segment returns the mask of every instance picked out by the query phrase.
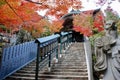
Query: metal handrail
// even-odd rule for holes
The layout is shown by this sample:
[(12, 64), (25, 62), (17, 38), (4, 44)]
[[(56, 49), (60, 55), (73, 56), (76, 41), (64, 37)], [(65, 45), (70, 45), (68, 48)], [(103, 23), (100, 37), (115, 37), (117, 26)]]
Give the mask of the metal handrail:
[[(37, 43), (37, 56), (36, 67), (36, 71), (35, 80), (39, 80), (38, 79), (39, 68), (42, 67), (42, 65), (43, 65), (43, 68), (47, 63), (48, 64), (48, 68), (50, 71), (51, 67), (51, 62), (53, 58), (52, 55), (52, 53), (54, 57), (55, 56), (58, 61), (58, 54), (59, 56), (58, 52), (58, 48), (59, 44), (61, 44), (60, 47), (60, 53), (61, 55), (62, 46), (66, 47), (66, 45), (65, 44), (69, 42), (70, 42), (70, 39), (72, 42), (71, 38), (73, 37), (67, 35), (71, 34), (69, 35), (73, 35), (72, 34), (67, 32), (63, 32), (59, 34), (51, 35), (51, 36), (38, 39), (36, 39), (35, 43)], [(45, 60), (47, 59), (49, 60), (45, 61), (45, 64), (44, 62), (45, 65), (42, 64), (39, 63), (41, 63)]]
[[(67, 47), (72, 40), (72, 33), (70, 32), (61, 32), (63, 33), (47, 36), (48, 37), (39, 38), (34, 41), (32, 41), (28, 42), (13, 46), (9, 47), (3, 49), (2, 58), (0, 68), (0, 80), (4, 79), (14, 73), (18, 70), (22, 68), (31, 62), (35, 60), (36, 60), (36, 80), (37, 80), (39, 68), (41, 68), (45, 66), (46, 64), (50, 65), (48, 66), (50, 69), (51, 65), (51, 59), (52, 61), (53, 57), (57, 57), (55, 58), (58, 59), (59, 52), (58, 54), (59, 51), (61, 55), (62, 54), (61, 51), (64, 48), (59, 49), (59, 45), (61, 48), (62, 46)], [(47, 58), (48, 60), (47, 59), (46, 63), (44, 62)], [(45, 64), (43, 65), (42, 63), (43, 63)]]
[(36, 59), (37, 47), (37, 45), (33, 42), (35, 41), (30, 41), (32, 42), (28, 42), (21, 44), (9, 47), (3, 49), (2, 58), (0, 69), (0, 80), (4, 79), (8, 76), (12, 74), (18, 70), (22, 68), (31, 62)]

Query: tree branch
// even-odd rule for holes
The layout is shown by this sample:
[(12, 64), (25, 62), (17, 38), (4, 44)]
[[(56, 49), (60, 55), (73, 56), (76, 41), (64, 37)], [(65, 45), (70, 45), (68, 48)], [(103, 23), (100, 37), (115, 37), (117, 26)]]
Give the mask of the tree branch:
[(39, 2), (35, 2), (31, 0), (24, 0), (32, 3), (33, 3), (42, 5), (43, 4)]
[(7, 1), (8, 0), (5, 0), (6, 3), (16, 15), (24, 22), (24, 21), (16, 12), (13, 8)]

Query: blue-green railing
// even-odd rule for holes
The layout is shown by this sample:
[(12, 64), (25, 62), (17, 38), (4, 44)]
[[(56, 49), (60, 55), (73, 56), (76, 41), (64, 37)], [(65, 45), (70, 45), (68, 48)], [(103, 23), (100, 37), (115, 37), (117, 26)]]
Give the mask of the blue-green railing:
[[(55, 58), (58, 59), (58, 55), (60, 55), (58, 53), (59, 51), (61, 55), (62, 53), (63, 48), (65, 50), (66, 47), (70, 45), (69, 44), (72, 40), (72, 33), (70, 32), (62, 32), (62, 33), (54, 35), (49, 36), (42, 38), (37, 39), (34, 41), (28, 42), (14, 46), (13, 46), (6, 48), (3, 49), (2, 58), (0, 66), (0, 80), (4, 79), (8, 76), (12, 74), (18, 70), (25, 66), (31, 62), (36, 59), (36, 77), (35, 75), (36, 80), (38, 79), (38, 73), (40, 67), (40, 70), (43, 66), (44, 67), (47, 63), (49, 68), (51, 67), (51, 59), (52, 61), (53, 57), (57, 57)], [(60, 48), (59, 50), (59, 45), (57, 44), (60, 44)]]
[[(37, 47), (38, 45), (37, 50), (37, 54), (36, 69), (36, 73), (35, 80), (38, 80), (39, 67), (42, 66), (46, 65), (47, 63), (49, 68), (51, 67), (51, 63), (52, 55), (53, 54), (55, 53), (57, 59), (58, 57), (58, 38), (61, 36), (57, 34), (58, 35), (52, 35), (48, 37), (41, 38), (36, 40), (35, 43), (37, 43)], [(49, 59), (45, 61), (44, 64), (45, 65), (41, 64), (39, 64), (45, 60), (45, 59)]]
[(0, 69), (0, 80), (4, 79), (8, 76), (12, 74), (29, 63), (34, 60), (36, 59), (37, 47), (37, 46), (34, 42), (33, 40), (32, 42), (28, 42), (14, 46), (13, 46), (6, 48), (3, 49), (2, 58)]
[[(60, 35), (60, 54), (61, 54), (66, 51), (64, 50), (67, 49), (69, 47), (69, 43), (73, 42), (72, 41), (72, 32), (61, 32)], [(67, 48), (67, 46), (68, 46), (68, 47)]]
[[(52, 35), (48, 37), (41, 38), (36, 40), (35, 43), (37, 43), (37, 47), (38, 45), (37, 50), (37, 54), (36, 69), (36, 73), (35, 80), (38, 80), (38, 75), (40, 67), (42, 69), (41, 67), (44, 67), (47, 63), (48, 65), (48, 69), (52, 68), (51, 67), (51, 62), (54, 57), (58, 60), (58, 54), (59, 56), (58, 52), (60, 52), (60, 54), (62, 54), (61, 50), (62, 52), (62, 47), (64, 47), (63, 49), (65, 50), (65, 46), (66, 48), (72, 40), (72, 33), (70, 32), (61, 32), (60, 34)], [(59, 47), (59, 43), (60, 45), (60, 50)], [(44, 61), (44, 65), (43, 63)], [(59, 50), (61, 51), (58, 51)]]

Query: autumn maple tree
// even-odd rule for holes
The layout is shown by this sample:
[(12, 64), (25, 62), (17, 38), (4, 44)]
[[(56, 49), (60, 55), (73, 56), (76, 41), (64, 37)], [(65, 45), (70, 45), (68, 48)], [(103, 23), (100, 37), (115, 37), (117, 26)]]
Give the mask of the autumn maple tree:
[(9, 29), (14, 30), (16, 28), (20, 28), (18, 27), (22, 26), (27, 23), (31, 21), (34, 22), (36, 22), (40, 20), (42, 18), (37, 14), (38, 13), (34, 11), (37, 10), (37, 6), (35, 4), (26, 2), (27, 1), (15, 0), (1, 0), (0, 3), (1, 3), (0, 6), (0, 18), (1, 16), (0, 20), (0, 24), (4, 25)]
[(32, 3), (41, 4), (39, 6), (39, 10), (47, 10), (45, 15), (48, 16), (48, 15), (53, 16), (55, 16), (58, 20), (60, 18), (65, 14), (67, 14), (69, 9), (71, 8), (75, 9), (79, 9), (83, 6), (81, 6), (81, 1), (79, 0), (25, 0)]
[(104, 17), (101, 11), (97, 12), (97, 14), (93, 15), (94, 10), (87, 10), (89, 11), (84, 11), (79, 14), (75, 15), (73, 15), (73, 24), (74, 28), (73, 29), (77, 32), (79, 32), (85, 36), (90, 36), (95, 32), (92, 30), (102, 31), (103, 30), (104, 22)]
[[(49, 25), (48, 24), (47, 22), (46, 24), (48, 27), (49, 26), (50, 30), (54, 32), (55, 32), (61, 29), (62, 27), (62, 22), (64, 21), (59, 21), (59, 20), (64, 14), (68, 13), (68, 11), (70, 8), (79, 9), (81, 8), (81, 1), (79, 0), (0, 0), (0, 24), (5, 26), (8, 29), (12, 31), (14, 31), (14, 29), (20, 30), (18, 29), (21, 27), (22, 27), (26, 30), (32, 33), (36, 33), (39, 34), (44, 31), (44, 30), (43, 26), (40, 26), (44, 24), (42, 22), (40, 25), (41, 19), (44, 23), (47, 21), (42, 19), (42, 18), (50, 16), (54, 16), (55, 17), (55, 21), (50, 22)], [(43, 11), (41, 10), (46, 10), (45, 16), (41, 16), (36, 12), (39, 11)]]

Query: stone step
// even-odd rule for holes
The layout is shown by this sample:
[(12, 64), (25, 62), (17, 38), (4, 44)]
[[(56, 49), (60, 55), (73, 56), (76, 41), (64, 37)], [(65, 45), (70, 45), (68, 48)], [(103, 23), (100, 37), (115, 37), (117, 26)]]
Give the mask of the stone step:
[[(48, 75), (44, 74), (39, 74), (38, 77), (40, 78), (53, 79), (80, 79), (81, 80), (83, 78), (87, 79), (89, 77), (86, 75), (67, 75), (69, 74), (65, 75), (61, 75), (51, 74)], [(28, 77), (33, 77), (34, 79), (35, 75), (36, 74), (23, 74), (15, 73), (14, 76)], [(12, 77), (12, 76), (11, 75), (11, 77)]]
[(54, 64), (56, 66), (87, 66), (86, 63), (81, 63), (83, 64), (77, 63), (66, 63), (68, 62), (64, 63), (66, 62), (62, 63)]
[[(88, 75), (87, 72), (39, 72), (39, 75), (58, 75), (56, 76), (61, 75), (79, 75), (84, 76)], [(36, 74), (32, 73), (25, 73), (25, 71), (24, 74), (23, 73), (22, 71), (22, 73), (20, 72), (18, 72), (13, 75), (15, 75), (27, 75), (34, 76)]]
[(80, 66), (78, 65), (82, 66), (80, 65), (86, 65), (86, 63), (84, 62), (73, 62), (75, 63), (65, 61), (65, 62), (58, 63), (56, 64), (65, 65), (75, 65), (73, 64)]
[[(77, 69), (73, 68), (52, 68), (51, 71), (54, 72), (87, 72), (87, 68), (78, 68), (80, 69), (76, 68)], [(23, 72), (23, 70), (26, 71), (35, 71), (35, 69), (21, 69)], [(42, 71), (48, 71), (48, 68), (43, 69), (45, 70), (39, 70)]]
[[(60, 58), (59, 56), (59, 60), (58, 63), (52, 63), (51, 70), (50, 72), (47, 67), (47, 66), (42, 69), (42, 70), (40, 69), (38, 76), (38, 80), (88, 80), (88, 75), (86, 61), (84, 52), (84, 48), (82, 46), (84, 45), (81, 43), (76, 43), (74, 44), (70, 47), (68, 52), (65, 54), (61, 54), (64, 55)], [(35, 61), (31, 63), (25, 67), (15, 73), (7, 78), (7, 80), (35, 80), (35, 75), (36, 63)]]
[[(77, 61), (75, 62), (83, 61), (86, 59), (84, 58), (76, 59), (78, 58), (76, 58), (72, 60), (73, 59), (68, 57), (68, 59), (66, 60), (62, 60), (65, 61), (72, 62)], [(79, 55), (79, 57), (80, 57), (80, 56)], [(82, 56), (81, 55), (81, 57), (82, 57)], [(65, 57), (65, 59), (66, 59), (66, 58)]]
[[(74, 65), (55, 65), (51, 67), (53, 68), (52, 69), (58, 68), (61, 69), (83, 69), (87, 68), (87, 66), (81, 65), (78, 66)], [(34, 66), (31, 66), (23, 68), (23, 70), (35, 70), (36, 66), (32, 67)]]
[[(12, 76), (6, 79), (7, 80), (35, 80), (35, 78), (33, 77), (22, 77), (16, 76)], [(42, 78), (38, 78), (38, 80), (73, 80), (73, 79), (48, 79)], [(89, 80), (87, 79), (83, 79), (84, 80)], [(77, 80), (75, 78), (74, 80)], [(82, 79), (81, 79), (81, 80), (82, 80)]]
[[(57, 71), (59, 72), (55, 71), (57, 72), (50, 71), (52, 72), (49, 72), (45, 71), (47, 72), (43, 71), (39, 71), (39, 74), (50, 74), (63, 75), (68, 75), (66, 74), (73, 75), (87, 75), (89, 73), (85, 72), (63, 72)], [(26, 73), (31, 74), (35, 74), (35, 71), (28, 71), (24, 70), (20, 70), (16, 72), (22, 74)]]
[[(72, 69), (75, 68), (76, 70), (76, 68), (80, 69), (87, 68), (87, 65), (85, 64), (72, 64), (68, 63), (64, 64), (60, 63), (62, 64), (55, 64), (51, 65), (51, 68), (63, 68), (67, 69), (65, 68), (69, 69), (68, 68)], [(27, 66), (21, 69), (23, 69), (27, 70), (34, 69), (32, 70), (36, 69), (36, 66)], [(47, 66), (44, 68), (49, 68)]]
[[(52, 63), (54, 64), (67, 65), (69, 64), (70, 66), (73, 65), (74, 64), (79, 66), (87, 64), (85, 62), (78, 60), (72, 60), (74, 61), (70, 60), (66, 60), (56, 63)], [(35, 67), (36, 66), (36, 62), (32, 63), (31, 63), (25, 67)], [(84, 61), (85, 61), (85, 60), (84, 59)], [(70, 65), (70, 64), (71, 64), (72, 65)]]
[[(60, 69), (52, 69), (51, 72), (64, 72), (68, 73), (66, 72), (70, 73), (71, 71), (71, 73), (74, 72), (72, 73), (77, 72), (83, 73), (81, 72), (87, 72), (87, 69), (62, 69), (58, 68)], [(34, 70), (26, 70), (22, 69), (18, 71), (17, 72), (21, 71), (19, 72), (23, 72), (30, 73), (28, 72), (34, 73), (36, 71)], [(41, 73), (46, 71), (47, 73), (48, 71), (48, 69), (45, 69), (38, 72), (42, 72)]]
[[(75, 63), (77, 62), (73, 63), (63, 62), (59, 63), (56, 63), (51, 65), (62, 66), (86, 66), (86, 63), (85, 62), (81, 62)], [(35, 65), (28, 65), (24, 68), (35, 68), (37, 66)]]
[[(73, 70), (73, 71), (76, 71), (76, 70), (86, 70), (87, 67), (62, 67), (60, 66), (60, 67), (58, 67), (58, 68), (56, 67), (51, 68), (52, 70), (60, 70), (62, 71), (65, 70), (65, 71), (68, 70), (68, 71), (72, 71)], [(31, 70), (30, 68), (27, 69), (27, 68), (25, 68), (20, 70), (26, 70), (26, 71), (35, 71), (36, 69), (34, 69), (32, 68)], [(48, 71), (48, 68), (42, 69), (43, 70), (39, 69), (40, 71)], [(56, 69), (57, 68), (57, 69)]]
[[(52, 78), (48, 77), (42, 78), (38, 78), (38, 80), (84, 80), (88, 80), (88, 77), (86, 76), (83, 76), (79, 77), (75, 77), (69, 78), (65, 77), (56, 79), (57, 78), (54, 79), (54, 77), (50, 77)], [(23, 77), (15, 76), (10, 76), (12, 77), (5, 79), (8, 80), (35, 80), (35, 78), (33, 77), (25, 77), (21, 76)]]
[[(12, 76), (14, 75), (8, 77), (4, 80), (35, 80), (35, 77), (25, 76)], [(43, 79), (39, 79), (37, 80), (41, 80)]]
[(55, 72), (87, 72), (87, 69), (64, 69), (60, 68), (62, 69), (53, 69), (50, 71)]
[(53, 67), (52, 69), (57, 69), (55, 68), (62, 69), (86, 69), (88, 67), (86, 66), (55, 66), (57, 67)]

